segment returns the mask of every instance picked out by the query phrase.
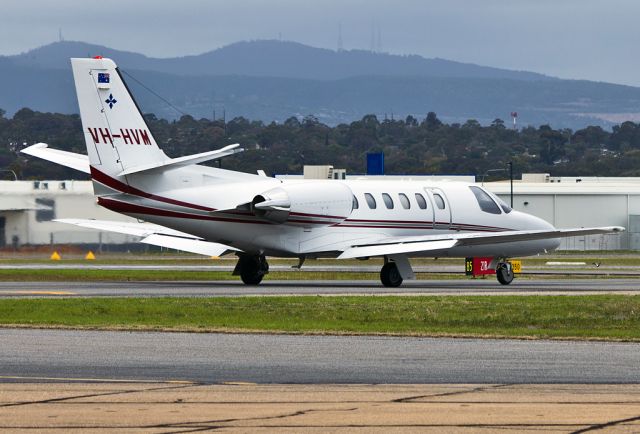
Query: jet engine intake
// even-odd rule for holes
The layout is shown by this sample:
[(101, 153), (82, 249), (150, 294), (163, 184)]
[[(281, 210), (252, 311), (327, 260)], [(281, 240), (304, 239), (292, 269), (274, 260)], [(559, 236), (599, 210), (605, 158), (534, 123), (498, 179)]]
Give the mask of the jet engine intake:
[(330, 226), (342, 222), (351, 214), (353, 205), (352, 192), (346, 185), (335, 181), (320, 181), (316, 182), (304, 182), (292, 184), (285, 184), (255, 196), (251, 203), (251, 210), (253, 214), (279, 224)]

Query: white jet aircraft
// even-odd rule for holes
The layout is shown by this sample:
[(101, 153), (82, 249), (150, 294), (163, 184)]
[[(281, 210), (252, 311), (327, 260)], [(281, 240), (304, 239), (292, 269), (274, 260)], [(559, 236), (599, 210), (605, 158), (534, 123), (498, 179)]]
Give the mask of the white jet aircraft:
[(321, 257), (356, 258), (384, 257), (380, 277), (384, 286), (397, 287), (406, 279), (415, 279), (408, 257), (492, 257), (499, 282), (508, 285), (514, 277), (508, 258), (538, 254), (557, 248), (562, 237), (625, 231), (622, 227), (557, 229), (542, 219), (514, 210), (493, 194), (476, 185), (450, 182), (354, 180), (279, 180), (259, 174), (251, 174), (204, 166), (197, 164), (243, 151), (238, 144), (194, 155), (170, 158), (158, 146), (115, 63), (110, 59), (98, 57), (71, 60), (88, 156), (49, 148), (42, 142), (26, 148), (22, 152), (91, 174), (97, 202), (106, 208), (148, 222), (130, 223), (89, 220), (59, 220), (79, 226), (142, 236), (141, 242), (212, 256), (233, 252), (239, 257), (234, 273), (246, 284), (257, 285), (269, 271), (265, 256), (297, 257), (301, 266), (305, 259)]

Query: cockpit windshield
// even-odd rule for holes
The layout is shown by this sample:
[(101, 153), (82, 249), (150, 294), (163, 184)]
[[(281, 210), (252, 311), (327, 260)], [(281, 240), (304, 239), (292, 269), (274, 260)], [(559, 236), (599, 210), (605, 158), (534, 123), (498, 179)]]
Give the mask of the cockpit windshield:
[(502, 209), (506, 215), (512, 211), (512, 208), (498, 196), (492, 194), (491, 196), (493, 197)]
[(479, 205), (481, 210), (488, 213), (495, 214), (501, 214), (500, 208), (488, 193), (481, 188), (476, 186), (469, 186), (470, 189), (474, 194)]

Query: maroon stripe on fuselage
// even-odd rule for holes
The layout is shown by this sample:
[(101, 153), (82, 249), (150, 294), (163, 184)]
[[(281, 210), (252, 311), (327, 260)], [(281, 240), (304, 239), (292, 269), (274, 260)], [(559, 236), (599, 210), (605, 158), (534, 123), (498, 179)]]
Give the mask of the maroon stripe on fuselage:
[(92, 178), (97, 181), (113, 189), (120, 191), (120, 192), (137, 196), (175, 205), (204, 211), (215, 211), (215, 208), (212, 208), (173, 199), (145, 192), (115, 179), (91, 166), (90, 169)]
[(98, 203), (102, 206), (116, 212), (149, 215), (165, 217), (212, 221), (230, 222), (237, 223), (250, 224), (269, 225), (273, 223), (263, 221), (251, 221), (229, 218), (217, 217), (199, 214), (193, 214), (182, 212), (156, 208), (119, 201), (102, 197), (98, 197)]
[(300, 224), (307, 225), (322, 225), (331, 226), (336, 224), (337, 223), (332, 221), (312, 220), (305, 220), (291, 219), (287, 219), (287, 222), (290, 223)]
[[(389, 225), (387, 226), (398, 225), (397, 228), (402, 228), (407, 226), (399, 226), (402, 224), (417, 224), (432, 225), (433, 223), (429, 221), (399, 220), (383, 220), (361, 219), (348, 219), (338, 225), (342, 226), (357, 227), (387, 227), (379, 225)], [(474, 230), (475, 227), (479, 231), (485, 231), (489, 230), (496, 231), (509, 231), (513, 229), (498, 227), (481, 225), (477, 225), (465, 223), (445, 222), (440, 222), (436, 221), (435, 225), (450, 225), (453, 227), (461, 227), (470, 228), (467, 230)], [(350, 222), (357, 222), (357, 225), (351, 225)]]

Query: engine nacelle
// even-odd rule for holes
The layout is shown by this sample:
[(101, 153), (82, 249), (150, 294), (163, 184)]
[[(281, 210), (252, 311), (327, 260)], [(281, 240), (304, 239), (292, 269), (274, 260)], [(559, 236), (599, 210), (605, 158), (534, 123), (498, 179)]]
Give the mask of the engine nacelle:
[(250, 208), (254, 214), (274, 222), (301, 225), (328, 226), (342, 222), (351, 214), (353, 205), (353, 195), (350, 189), (344, 184), (333, 181), (320, 181), (316, 182), (306, 182), (291, 184), (286, 184), (267, 191), (254, 197)]

